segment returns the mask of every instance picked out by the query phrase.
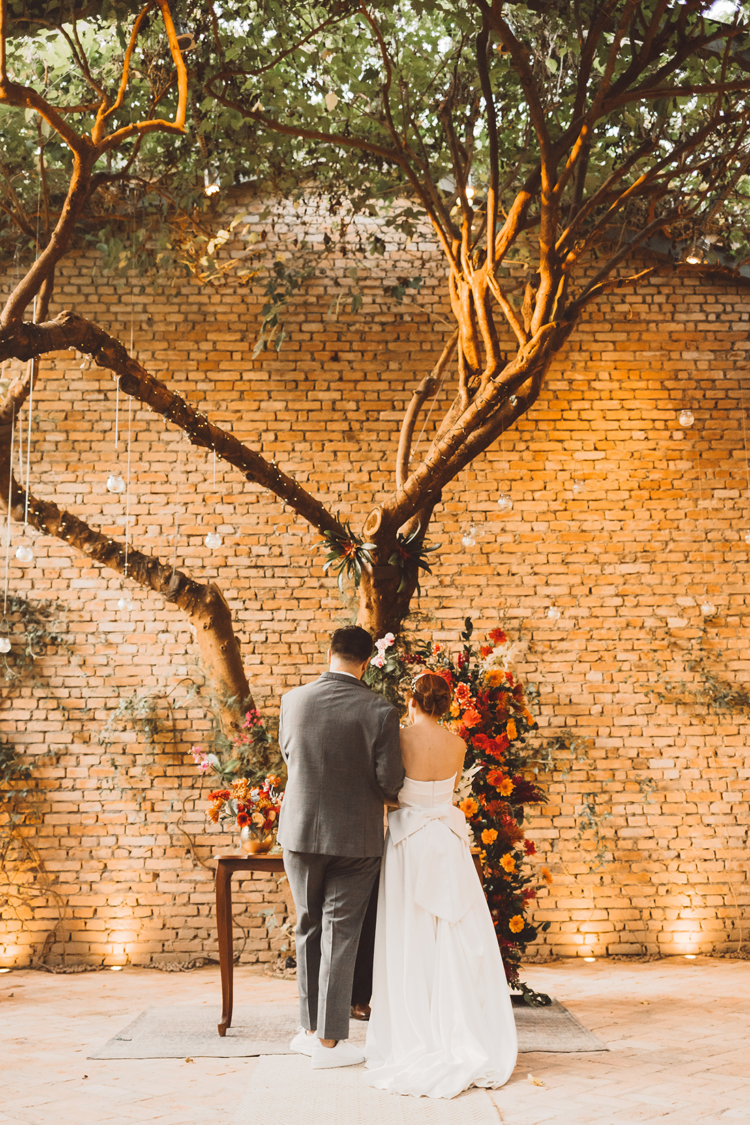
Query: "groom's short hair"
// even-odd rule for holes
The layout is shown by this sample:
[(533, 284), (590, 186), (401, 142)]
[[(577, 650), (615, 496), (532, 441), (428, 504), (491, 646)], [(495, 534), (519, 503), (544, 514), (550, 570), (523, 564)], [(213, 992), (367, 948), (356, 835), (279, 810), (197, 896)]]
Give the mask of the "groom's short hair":
[(356, 625), (343, 627), (335, 630), (331, 637), (330, 650), (332, 655), (336, 655), (353, 663), (362, 663), (372, 655), (373, 647), (373, 641), (371, 635), (364, 629)]

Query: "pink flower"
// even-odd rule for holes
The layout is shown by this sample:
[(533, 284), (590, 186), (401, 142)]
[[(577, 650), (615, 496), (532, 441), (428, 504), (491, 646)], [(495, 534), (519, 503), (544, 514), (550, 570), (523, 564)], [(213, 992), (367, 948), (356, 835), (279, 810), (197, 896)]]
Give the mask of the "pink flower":
[(394, 644), (395, 640), (394, 634), (389, 632), (384, 636), (383, 640), (385, 643), (385, 647), (390, 647)]
[(379, 668), (383, 667), (385, 663), (385, 656), (383, 651), (379, 650), (376, 656), (372, 658), (371, 663), (372, 664)]

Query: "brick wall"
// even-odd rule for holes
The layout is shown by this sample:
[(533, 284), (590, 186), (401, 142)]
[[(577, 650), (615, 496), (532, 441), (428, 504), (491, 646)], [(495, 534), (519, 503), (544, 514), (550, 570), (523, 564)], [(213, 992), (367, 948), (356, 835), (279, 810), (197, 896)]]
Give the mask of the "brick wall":
[[(551, 801), (529, 831), (555, 880), (536, 905), (537, 918), (553, 922), (538, 955), (705, 951), (730, 948), (747, 916), (748, 715), (695, 702), (696, 693), (747, 684), (750, 497), (744, 427), (750, 297), (747, 290), (721, 281), (682, 277), (649, 280), (635, 293), (618, 293), (590, 310), (551, 371), (543, 395), (527, 417), (447, 488), (430, 533), (440, 550), (433, 577), (424, 580), (418, 627), (454, 644), (466, 614), (484, 631), (500, 621), (518, 641), (518, 672), (539, 690), (540, 749), (561, 733), (569, 743), (546, 778)], [(197, 775), (188, 748), (206, 736), (210, 717), (195, 690), (204, 682), (189, 629), (181, 614), (155, 596), (132, 587), (133, 609), (117, 609), (127, 584), (49, 538), (33, 535), (34, 561), (20, 565), (12, 556), (24, 533), (12, 527), (10, 592), (26, 598), (58, 600), (65, 641), (4, 687), (0, 734), (30, 757), (38, 781), (38, 823), (19, 830), (6, 865), (17, 887), (3, 910), (0, 962), (152, 963), (216, 954), (210, 861), (222, 834), (203, 820), (208, 780)], [(134, 347), (143, 362), (218, 422), (278, 461), (356, 526), (392, 485), (398, 424), (413, 387), (435, 362), (446, 330), (442, 269), (430, 240), (415, 240), (372, 262), (343, 254), (307, 286), (288, 319), (289, 340), (280, 352), (253, 357), (263, 286), (211, 288), (184, 281), (155, 289), (134, 277), (123, 289), (98, 275), (95, 254), (73, 254), (60, 271), (56, 306), (85, 313)], [(257, 702), (273, 718), (281, 692), (321, 671), (329, 629), (350, 617), (309, 528), (273, 498), (220, 464), (216, 468), (149, 411), (132, 409), (132, 541), (204, 579), (217, 579), (232, 606)], [(46, 359), (36, 388), (31, 465), (32, 488), (114, 535), (123, 536), (126, 500), (105, 491), (109, 470), (125, 470), (128, 409), (121, 401), (119, 453), (114, 452), (115, 398), (113, 378), (66, 352)], [(236, 897), (244, 960), (274, 961), (288, 940), (267, 918), (286, 919), (285, 888), (258, 878)], [(416, 263), (426, 280), (416, 304), (399, 306), (382, 294)], [(357, 264), (365, 305), (358, 315), (328, 316), (330, 301), (351, 287), (351, 263)], [(151, 738), (131, 715), (134, 702), (160, 718)], [(219, 551), (206, 550), (203, 537), (215, 526), (224, 540)], [(512, 493), (513, 511), (503, 516), (496, 503), (499, 490)], [(420, 442), (423, 451), (441, 411), (434, 409)], [(687, 430), (676, 419), (686, 405), (696, 422)], [(281, 243), (293, 233), (292, 221), (274, 233)], [(708, 598), (718, 612), (705, 618), (698, 607)], [(244, 203), (255, 224), (261, 205)], [(474, 547), (460, 542), (474, 524)], [(13, 651), (24, 646), (16, 621)], [(708, 652), (704, 673), (694, 660)]]

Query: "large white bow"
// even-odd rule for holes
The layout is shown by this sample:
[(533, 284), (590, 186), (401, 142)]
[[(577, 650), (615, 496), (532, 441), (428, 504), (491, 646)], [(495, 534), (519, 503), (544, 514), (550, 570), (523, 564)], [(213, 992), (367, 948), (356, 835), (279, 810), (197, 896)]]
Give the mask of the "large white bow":
[[(407, 806), (390, 812), (388, 818), (390, 836), (396, 846), (418, 831), (424, 831), (427, 836), (421, 854), (414, 895), (415, 902), (426, 911), (451, 923), (459, 922), (472, 904), (475, 876), (469, 850), (469, 838), (466, 820), (462, 812), (450, 802), (434, 807)], [(456, 836), (466, 850), (456, 848)]]

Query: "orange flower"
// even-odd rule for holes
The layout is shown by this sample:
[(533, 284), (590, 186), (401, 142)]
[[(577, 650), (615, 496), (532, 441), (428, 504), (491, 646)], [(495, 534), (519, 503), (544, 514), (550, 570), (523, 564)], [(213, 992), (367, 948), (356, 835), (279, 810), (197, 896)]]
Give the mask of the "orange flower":
[(507, 853), (501, 857), (500, 864), (507, 873), (510, 873), (514, 871), (516, 866), (514, 857), (509, 853)]
[(486, 682), (491, 687), (496, 687), (504, 682), (504, 675), (501, 669), (491, 669), (486, 676)]
[(476, 727), (481, 721), (481, 716), (475, 707), (471, 706), (465, 712), (462, 718), (464, 725), (468, 728)]
[(514, 933), (519, 933), (524, 927), (524, 918), (520, 915), (515, 915), (509, 921), (509, 929)]
[(238, 826), (243, 827), (249, 825), (250, 821), (250, 818), (247, 812), (242, 811), (238, 812), (236, 820)]
[(495, 644), (502, 644), (507, 641), (507, 637), (503, 630), (498, 627), (492, 630), (489, 634), (489, 640)]
[(467, 819), (474, 815), (478, 810), (478, 805), (477, 801), (470, 797), (468, 797), (461, 801), (458, 806), (464, 814)]
[(451, 705), (450, 710), (450, 715), (455, 718), (459, 716), (460, 712), (460, 704), (458, 700), (454, 700)]
[(485, 829), (481, 835), (482, 842), (487, 845), (491, 845), (497, 839), (498, 833), (496, 829)]
[(223, 801), (217, 801), (212, 805), (207, 814), (209, 819), (213, 824), (218, 822), (220, 813), (223, 806)]
[(486, 646), (481, 646), (480, 651), (480, 655), (483, 659), (490, 655), (493, 651), (493, 646), (484, 645)]
[(436, 655), (443, 651), (445, 646), (439, 643), (435, 643), (432, 647), (432, 655)]
[(549, 886), (553, 881), (551, 874), (548, 868), (542, 866), (541, 873), (544, 879)]
[(509, 719), (506, 728), (506, 732), (508, 737), (511, 741), (517, 738), (517, 729), (515, 721), (513, 719)]

